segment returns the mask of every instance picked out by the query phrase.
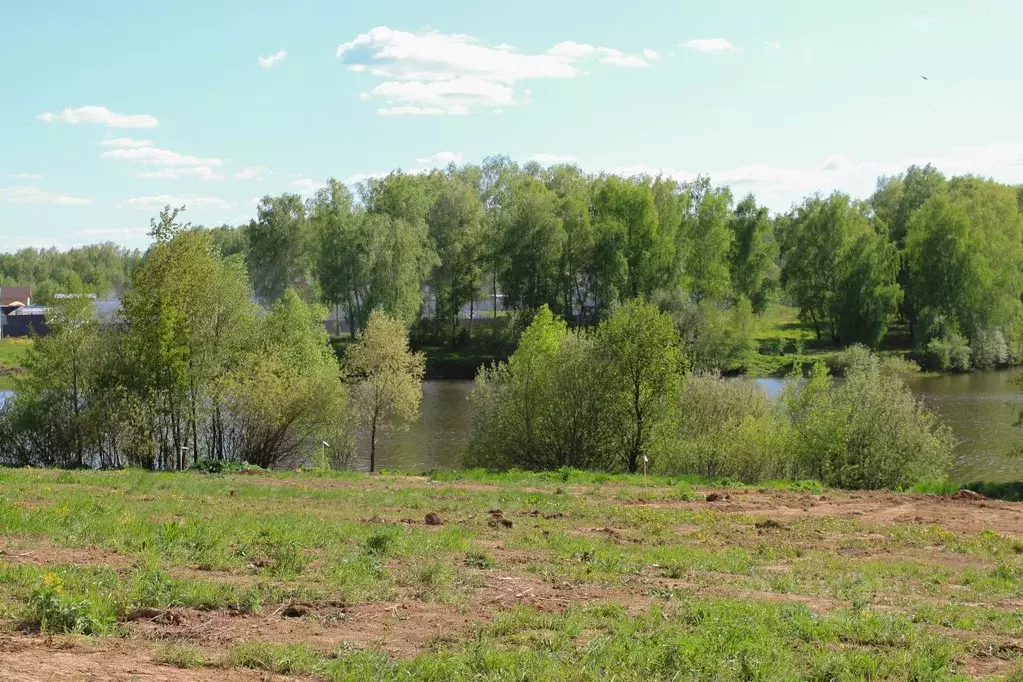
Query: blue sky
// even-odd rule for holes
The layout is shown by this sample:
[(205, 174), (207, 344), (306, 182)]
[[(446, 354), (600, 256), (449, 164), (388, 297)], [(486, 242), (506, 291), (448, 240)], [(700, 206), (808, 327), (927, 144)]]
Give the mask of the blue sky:
[(949, 173), (971, 172), (1023, 183), (1023, 86), (1018, 39), (1023, 3), (1016, 0), (861, 0), (841, 3), (806, 0), (511, 2), (294, 2), (0, 0), (0, 249), (111, 241), (142, 247), (148, 221), (164, 203), (186, 203), (188, 219), (203, 224), (240, 223), (252, 216), (256, 197), (290, 191), (308, 194), (329, 176), (348, 181), (398, 168), (413, 170), (502, 153), (521, 161), (570, 159), (590, 171), (665, 172), (684, 179), (702, 172), (781, 211), (811, 191), (839, 189), (865, 196), (880, 173), (896, 172), (910, 163), (933, 161)]

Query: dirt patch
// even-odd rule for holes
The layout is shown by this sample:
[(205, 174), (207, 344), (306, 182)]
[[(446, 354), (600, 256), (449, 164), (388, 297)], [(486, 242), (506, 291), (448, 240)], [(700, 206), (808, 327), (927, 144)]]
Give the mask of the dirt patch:
[(61, 564), (85, 567), (87, 566), (111, 568), (120, 571), (131, 569), (137, 563), (132, 557), (95, 547), (73, 548), (53, 546), (47, 543), (31, 544), (24, 540), (18, 541), (0, 538), (0, 561), (12, 564), (47, 565)]
[[(950, 496), (903, 494), (875, 491), (826, 496), (796, 495), (784, 491), (716, 491), (716, 494), (731, 496), (726, 512), (766, 516), (778, 520), (801, 518), (828, 517), (855, 519), (863, 524), (884, 525), (895, 523), (935, 524), (957, 533), (978, 533), (983, 530), (991, 530), (1004, 535), (1017, 536), (1023, 535), (1023, 504), (990, 500), (976, 495), (954, 495)], [(675, 508), (710, 509), (719, 506), (720, 502), (659, 501), (633, 504), (653, 508)], [(706, 490), (705, 495), (715, 494)]]
[(137, 642), (127, 643), (114, 640), (102, 640), (101, 644), (85, 645), (74, 642), (35, 637), (18, 637), (0, 636), (0, 682), (51, 682), (55, 680), (73, 680), (77, 682), (135, 681), (142, 680), (153, 682), (211, 682), (223, 680), (230, 682), (246, 682), (281, 678), (258, 672), (236, 669), (227, 670), (181, 669), (155, 662), (149, 649), (139, 646)]

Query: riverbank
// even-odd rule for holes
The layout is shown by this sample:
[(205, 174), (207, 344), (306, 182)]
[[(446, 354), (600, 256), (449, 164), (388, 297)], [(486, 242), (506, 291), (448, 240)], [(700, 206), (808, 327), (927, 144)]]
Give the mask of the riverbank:
[(16, 377), (24, 373), (24, 362), (32, 343), (31, 339), (2, 338), (0, 342), (0, 390), (11, 390), (15, 384)]
[(301, 679), (666, 679), (681, 672), (699, 679), (1000, 679), (1020, 671), (1019, 575), (1023, 575), (1023, 505), (986, 500), (964, 493), (948, 497), (822, 490), (809, 483), (740, 487), (711, 482), (578, 473), (485, 475), (475, 471), (434, 477), (286, 473), (222, 476), (174, 473), (1, 470), (0, 475), (0, 672), (12, 679), (92, 678), (122, 680), (151, 676), (166, 680), (256, 680), (271, 672)]

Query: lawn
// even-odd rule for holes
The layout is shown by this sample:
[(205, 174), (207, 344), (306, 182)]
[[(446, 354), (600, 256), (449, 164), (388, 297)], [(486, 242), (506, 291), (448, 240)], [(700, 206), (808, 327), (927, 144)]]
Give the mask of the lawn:
[(13, 338), (2, 338), (0, 342), (0, 390), (8, 390), (13, 387), (15, 374), (22, 370), (25, 359), (32, 343), (31, 339)]
[(254, 680), (276, 673), (302, 679), (556, 680), (793, 679), (1019, 679), (1023, 634), (1023, 505), (957, 496), (840, 492), (805, 483), (743, 487), (721, 482), (562, 472), (495, 476), (479, 472), (424, 476), (294, 473), (231, 475), (29, 470), (0, 470), (0, 674), (29, 670), (39, 678)]

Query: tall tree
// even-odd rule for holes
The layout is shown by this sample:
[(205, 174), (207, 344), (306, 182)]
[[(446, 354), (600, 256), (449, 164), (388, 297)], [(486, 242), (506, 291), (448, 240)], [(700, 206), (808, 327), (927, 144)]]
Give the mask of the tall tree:
[(327, 186), (318, 191), (310, 204), (310, 221), (317, 243), (315, 266), (322, 298), (335, 312), (335, 317), (340, 321), (339, 311), (343, 311), (353, 338), (364, 323), (369, 311), (366, 306), (370, 294), (371, 276), (377, 254), (377, 241), (381, 236), (363, 212), (356, 211), (351, 194), (345, 185), (331, 178)]
[(256, 295), (266, 302), (273, 303), (280, 299), (286, 289), (293, 288), (310, 297), (312, 257), (311, 253), (312, 241), (303, 201), (298, 194), (284, 194), (278, 197), (264, 196), (257, 208), (257, 217), (248, 227), (248, 254)]
[(732, 194), (727, 188), (709, 189), (697, 193), (693, 204), (696, 214), (690, 216), (686, 222), (688, 251), (687, 258), (686, 277), (693, 299), (698, 303), (705, 300), (715, 300), (724, 297), (729, 288), (729, 256), (732, 246), (733, 235), (730, 227)]
[(599, 326), (597, 332), (597, 346), (606, 364), (601, 368), (608, 374), (610, 386), (615, 387), (615, 431), (621, 438), (620, 454), (622, 463), (629, 472), (636, 472), (644, 460), (655, 453), (670, 423), (686, 364), (678, 334), (670, 317), (652, 305), (637, 298), (625, 304)]
[(666, 284), (669, 278), (673, 254), (674, 242), (671, 235), (665, 236), (661, 232), (652, 188), (644, 181), (632, 181), (609, 175), (599, 181), (594, 191), (593, 206), (594, 220), (606, 226), (605, 230), (617, 232), (623, 236), (624, 259), (627, 266), (624, 290), (618, 292), (623, 299), (649, 295)]
[(502, 231), (502, 251), (507, 258), (500, 276), (501, 287), (506, 297), (506, 306), (521, 310), (534, 310), (545, 304), (556, 307), (561, 299), (559, 273), (565, 241), (564, 226), (560, 216), (557, 196), (536, 179), (523, 175), (515, 185), (509, 207), (504, 214), (507, 221)]
[(738, 297), (744, 296), (750, 301), (754, 312), (761, 313), (766, 309), (770, 296), (777, 286), (779, 273), (777, 265), (778, 245), (774, 237), (774, 224), (766, 207), (758, 206), (754, 197), (751, 193), (737, 205), (730, 221), (733, 236), (731, 241), (730, 260), (731, 281), (734, 294)]
[(482, 272), (481, 258), (483, 243), (483, 210), (477, 193), (473, 188), (457, 179), (450, 179), (445, 182), (428, 214), (429, 235), (438, 259), (430, 279), (435, 302), (435, 314), (453, 334), (457, 327), (459, 314), (464, 305), (472, 304), (479, 289)]
[(422, 394), (421, 383), (425, 369), (424, 355), (409, 351), (407, 331), (401, 322), (376, 309), (370, 315), (361, 339), (349, 351), (346, 358), (347, 369), (356, 383), (355, 388), (356, 402), (361, 411), (363, 420), (370, 433), (369, 470), (375, 472), (377, 436), (380, 430), (387, 427), (406, 428), (418, 417)]

